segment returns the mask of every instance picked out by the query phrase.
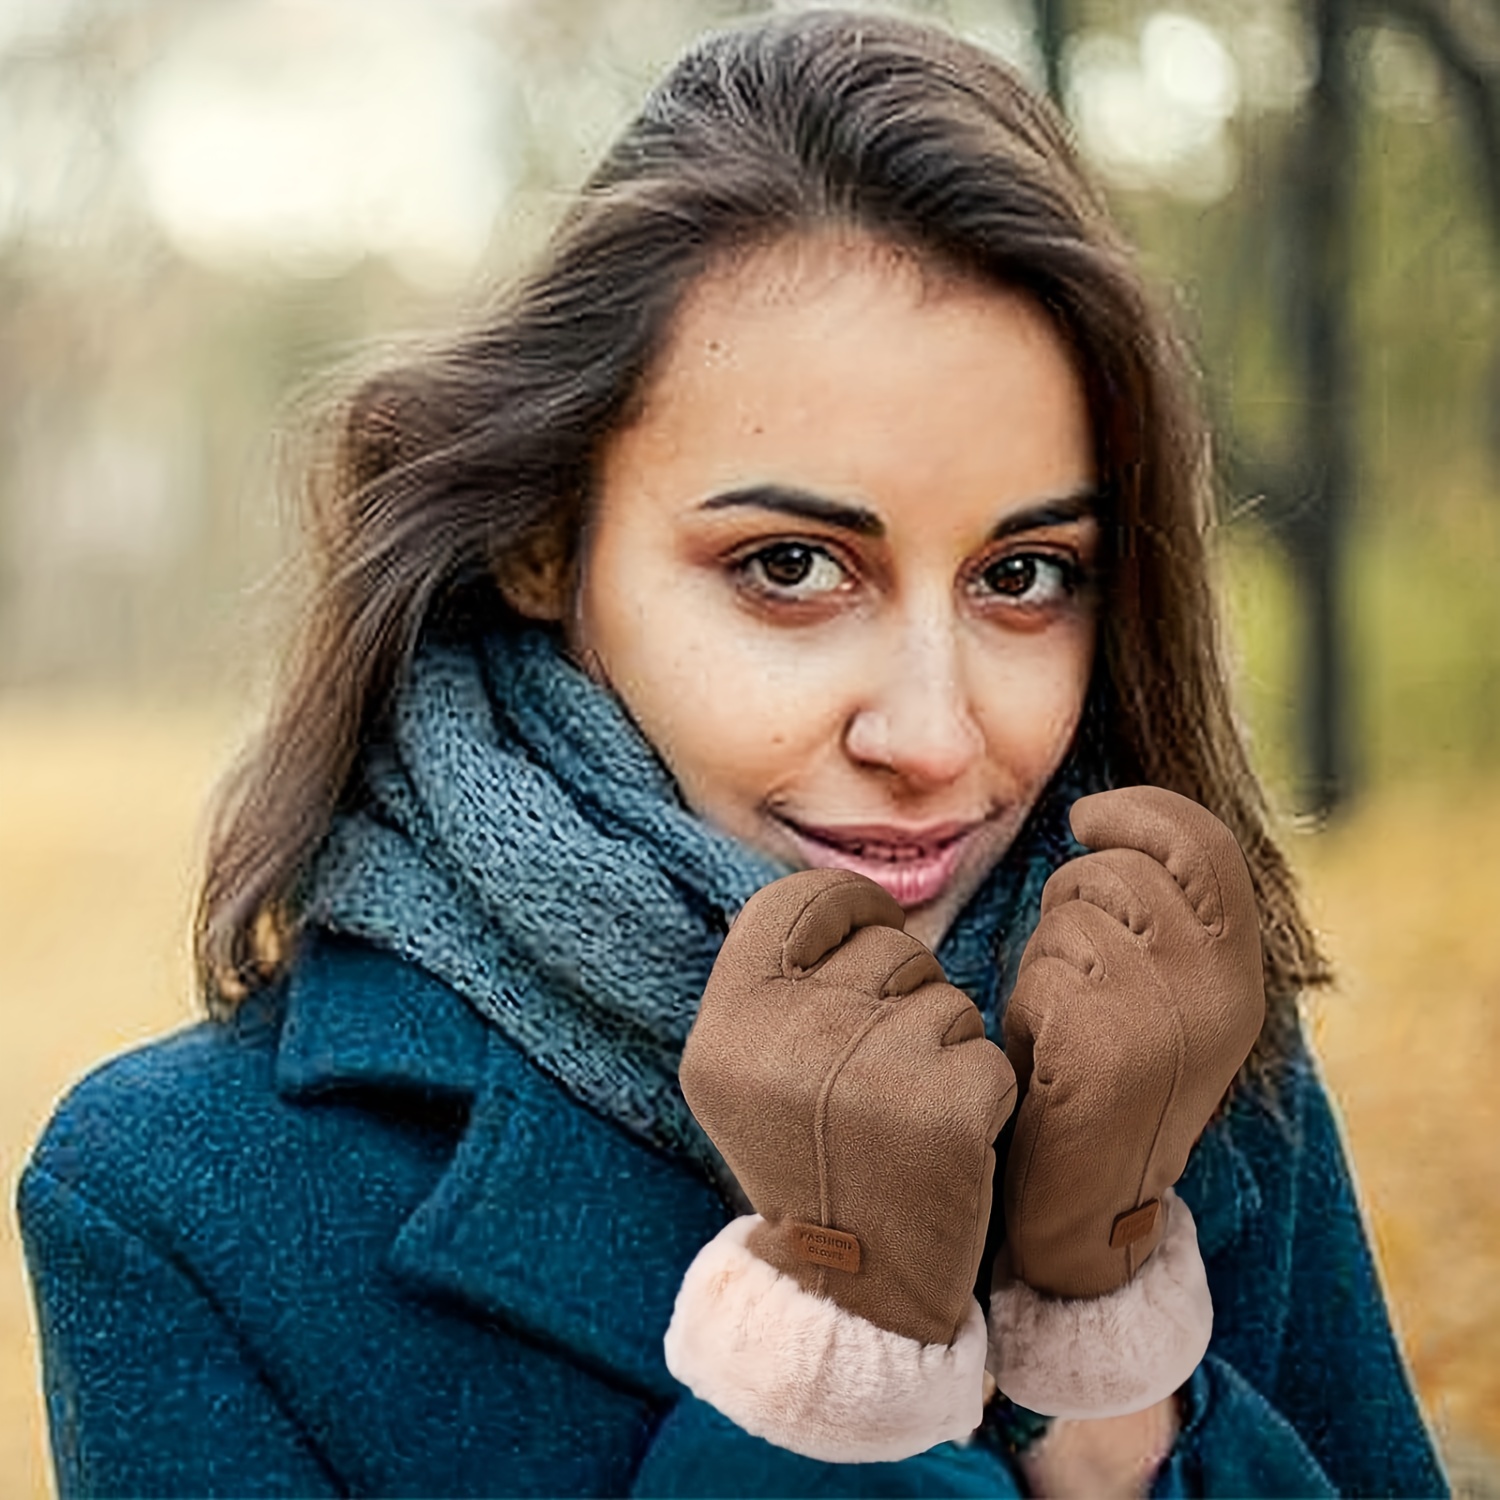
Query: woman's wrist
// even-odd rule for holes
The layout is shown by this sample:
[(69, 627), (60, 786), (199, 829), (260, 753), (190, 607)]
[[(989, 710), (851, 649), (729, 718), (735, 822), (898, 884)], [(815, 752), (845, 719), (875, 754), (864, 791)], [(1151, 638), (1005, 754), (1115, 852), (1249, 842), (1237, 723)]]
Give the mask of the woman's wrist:
[(1157, 1472), (1170, 1455), (1184, 1418), (1180, 1390), (1140, 1412), (1112, 1418), (1058, 1418), (1040, 1438), (1015, 1455), (1030, 1495), (1062, 1500), (1137, 1500), (1148, 1495)]

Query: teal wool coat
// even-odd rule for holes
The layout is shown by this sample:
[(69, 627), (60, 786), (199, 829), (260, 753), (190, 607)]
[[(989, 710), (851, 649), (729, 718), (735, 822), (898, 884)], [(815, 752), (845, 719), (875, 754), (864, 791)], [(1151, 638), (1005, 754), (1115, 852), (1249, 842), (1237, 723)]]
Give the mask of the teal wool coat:
[[(20, 1216), (38, 1309), (50, 1429), (62, 1496), (670, 1496), (1014, 1496), (1017, 1479), (988, 1431), (897, 1464), (831, 1465), (799, 1457), (744, 1434), (677, 1385), (665, 1367), (661, 1342), (684, 1268), (734, 1213), (703, 1177), (580, 1106), (441, 983), (391, 956), (347, 939), (310, 942), (289, 982), (227, 1023), (204, 1023), (104, 1065), (61, 1104), (20, 1183)], [(1188, 1385), (1190, 1418), (1152, 1493), (1187, 1496), (1447, 1495), (1387, 1317), (1334, 1120), (1314, 1067), (1301, 1056), (1288, 1086), (1292, 1139), (1247, 1095), (1203, 1135), (1178, 1188), (1195, 1215), (1216, 1313), (1211, 1349)]]

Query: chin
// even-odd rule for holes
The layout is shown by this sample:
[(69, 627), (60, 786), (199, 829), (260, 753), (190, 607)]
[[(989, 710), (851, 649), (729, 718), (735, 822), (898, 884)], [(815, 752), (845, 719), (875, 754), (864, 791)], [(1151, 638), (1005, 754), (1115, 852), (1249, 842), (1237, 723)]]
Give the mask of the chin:
[(952, 924), (951, 917), (921, 910), (908, 914), (904, 930), (935, 953)]

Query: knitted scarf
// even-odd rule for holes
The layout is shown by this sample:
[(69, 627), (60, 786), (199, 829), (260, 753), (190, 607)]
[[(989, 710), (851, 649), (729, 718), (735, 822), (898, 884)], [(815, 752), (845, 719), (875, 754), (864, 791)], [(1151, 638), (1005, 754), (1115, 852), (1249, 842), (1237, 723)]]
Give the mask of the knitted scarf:
[[(686, 1106), (677, 1078), (680, 1054), (730, 919), (756, 890), (793, 869), (716, 830), (687, 808), (669, 771), (615, 697), (568, 660), (551, 630), (530, 625), (463, 645), (424, 643), (394, 709), (392, 734), (364, 752), (360, 805), (338, 817), (310, 876), (308, 920), (388, 949), (445, 981), (575, 1098), (661, 1150), (686, 1155), (718, 1178), (723, 1165)], [(1026, 939), (1037, 921), (1042, 884), (1057, 865), (1083, 850), (1066, 828), (1066, 809), (1094, 783), (1070, 757), (1004, 858), (960, 914), (936, 951), (947, 977), (978, 1003), (993, 1038)]]

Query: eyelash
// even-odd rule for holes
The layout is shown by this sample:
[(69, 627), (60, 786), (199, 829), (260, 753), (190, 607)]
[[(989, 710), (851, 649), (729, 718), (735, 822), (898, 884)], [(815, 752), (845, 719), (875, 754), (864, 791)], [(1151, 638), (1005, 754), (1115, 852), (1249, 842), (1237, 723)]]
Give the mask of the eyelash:
[[(753, 581), (751, 571), (754, 566), (779, 553), (801, 551), (828, 559), (846, 575), (850, 571), (827, 547), (810, 542), (788, 539), (761, 546), (731, 563), (731, 571), (748, 591), (762, 600), (777, 604), (796, 605), (815, 602), (836, 592), (828, 590), (801, 597), (792, 592), (798, 585), (768, 585)], [(975, 572), (980, 579), (1002, 565), (1024, 560), (1047, 565), (1057, 571), (1062, 598), (1040, 603), (1009, 603), (1005, 606), (1029, 613), (1041, 612), (1074, 602), (1090, 583), (1090, 574), (1076, 554), (1028, 550), (999, 555)], [(992, 595), (995, 600), (1012, 601), (1015, 596), (997, 592)]]

